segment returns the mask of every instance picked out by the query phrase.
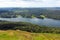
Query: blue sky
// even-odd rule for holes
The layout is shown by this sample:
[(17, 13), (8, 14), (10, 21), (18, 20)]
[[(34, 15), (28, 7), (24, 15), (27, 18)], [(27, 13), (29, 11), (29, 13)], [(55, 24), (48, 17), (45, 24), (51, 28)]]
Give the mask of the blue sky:
[(60, 0), (0, 0), (0, 7), (60, 7)]

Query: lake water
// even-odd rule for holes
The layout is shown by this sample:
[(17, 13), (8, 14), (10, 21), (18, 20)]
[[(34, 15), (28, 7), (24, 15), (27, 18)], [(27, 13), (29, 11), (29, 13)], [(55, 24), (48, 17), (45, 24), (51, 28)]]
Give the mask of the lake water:
[(0, 20), (3, 20), (15, 22), (28, 22), (39, 25), (49, 26), (54, 27), (55, 26), (56, 27), (60, 27), (60, 20), (56, 20), (47, 18), (43, 19), (33, 18), (0, 18)]

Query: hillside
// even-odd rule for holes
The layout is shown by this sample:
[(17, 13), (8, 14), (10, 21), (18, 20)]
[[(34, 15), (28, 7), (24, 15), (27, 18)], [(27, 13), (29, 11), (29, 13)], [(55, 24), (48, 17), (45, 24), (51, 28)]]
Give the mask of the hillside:
[(11, 22), (4, 21), (0, 22), (0, 40), (60, 40), (60, 27), (52, 27), (40, 26), (33, 24), (25, 22)]
[(59, 7), (55, 7), (49, 8), (50, 7), (46, 8), (0, 8), (0, 17), (3, 18), (15, 18), (19, 16), (25, 17), (28, 18), (32, 18), (30, 17), (34, 16), (38, 18), (41, 16), (39, 15), (43, 15), (47, 17), (47, 18), (60, 19), (60, 8)]

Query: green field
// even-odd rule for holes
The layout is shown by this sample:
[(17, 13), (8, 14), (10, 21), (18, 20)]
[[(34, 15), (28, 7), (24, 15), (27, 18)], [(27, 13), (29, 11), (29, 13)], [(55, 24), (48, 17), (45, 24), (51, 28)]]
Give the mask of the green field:
[(47, 33), (32, 33), (24, 31), (16, 30), (0, 30), (0, 40), (60, 40), (60, 34)]

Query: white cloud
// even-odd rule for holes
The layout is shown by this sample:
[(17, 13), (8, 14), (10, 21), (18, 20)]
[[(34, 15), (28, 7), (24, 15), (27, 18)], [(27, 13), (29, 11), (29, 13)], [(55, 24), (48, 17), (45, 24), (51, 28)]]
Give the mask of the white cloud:
[(60, 7), (60, 0), (0, 0), (0, 7)]

